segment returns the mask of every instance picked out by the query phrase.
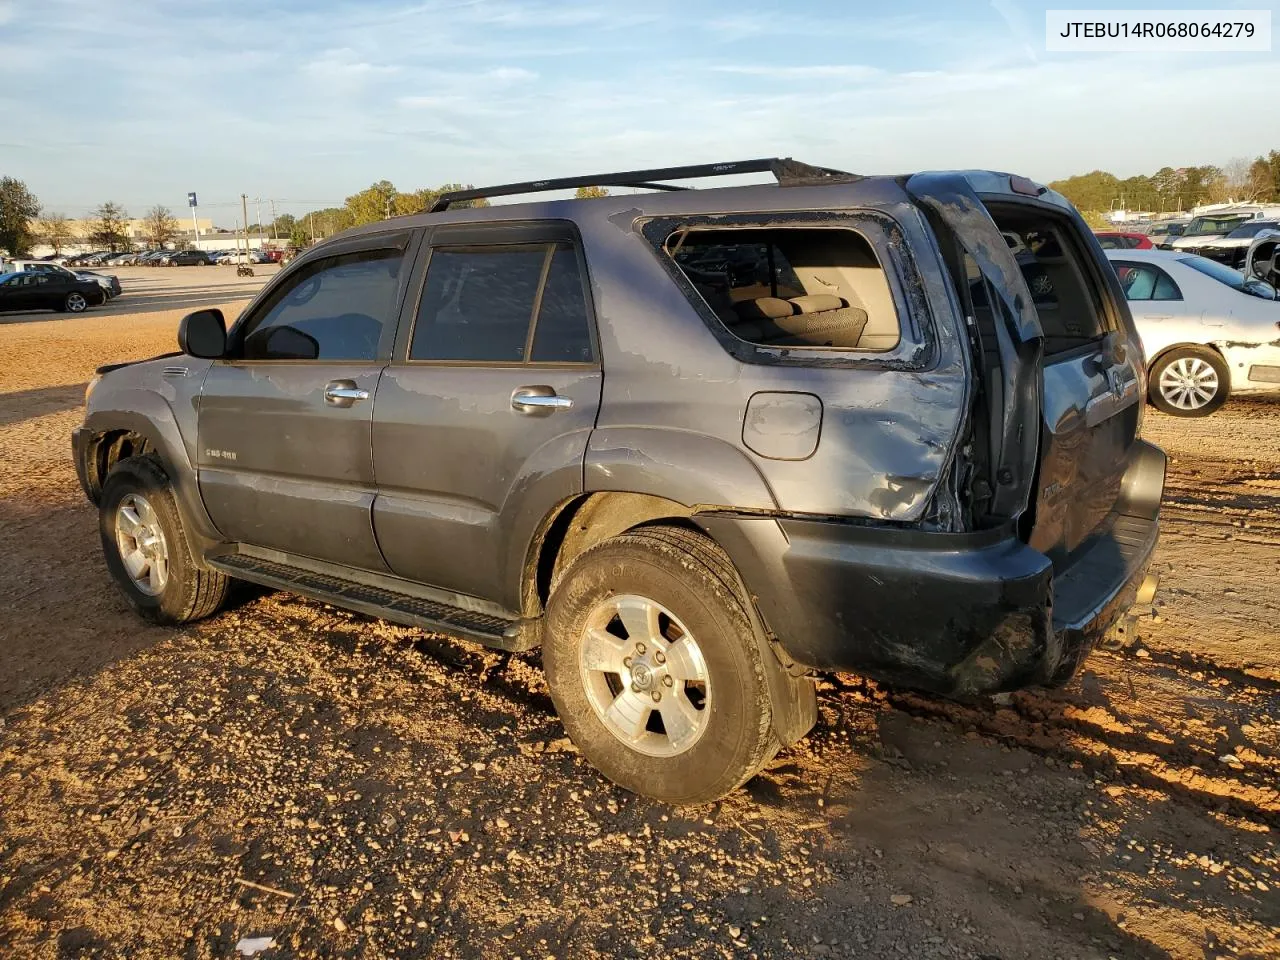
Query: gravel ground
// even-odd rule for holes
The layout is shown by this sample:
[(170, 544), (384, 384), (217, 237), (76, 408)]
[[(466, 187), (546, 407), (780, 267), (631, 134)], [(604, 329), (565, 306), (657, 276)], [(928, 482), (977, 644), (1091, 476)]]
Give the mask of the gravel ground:
[(256, 285), (210, 268), (120, 271), (126, 296), (79, 318), (0, 317), (0, 955), (19, 957), (232, 957), (242, 937), (274, 938), (264, 957), (865, 957), (1048, 958), (1280, 956), (1280, 776), (1280, 428), (1280, 403), (1235, 401), (1209, 421), (1181, 422), (1148, 412), (1146, 433), (1171, 453), (1157, 608), (1125, 651), (1095, 654), (1070, 688), (963, 705), (842, 675), (822, 682), (818, 729), (733, 797), (705, 809), (669, 809), (621, 792), (596, 775), (563, 737), (535, 658), (502, 655), (283, 594), (243, 588), (227, 613), (180, 631), (142, 625), (112, 589), (100, 557), (94, 513), (76, 486), (68, 443), (93, 366), (170, 350), (183, 304), (224, 305), (230, 316)]

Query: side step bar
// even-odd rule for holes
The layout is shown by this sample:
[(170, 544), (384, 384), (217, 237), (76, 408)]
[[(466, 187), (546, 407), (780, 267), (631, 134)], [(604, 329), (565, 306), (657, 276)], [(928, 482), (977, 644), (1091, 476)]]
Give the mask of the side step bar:
[(348, 609), (401, 624), (459, 636), (490, 647), (510, 652), (523, 652), (536, 648), (540, 643), (539, 621), (508, 619), (467, 610), (389, 589), (242, 554), (229, 554), (208, 559), (209, 565), (233, 577), (306, 596)]

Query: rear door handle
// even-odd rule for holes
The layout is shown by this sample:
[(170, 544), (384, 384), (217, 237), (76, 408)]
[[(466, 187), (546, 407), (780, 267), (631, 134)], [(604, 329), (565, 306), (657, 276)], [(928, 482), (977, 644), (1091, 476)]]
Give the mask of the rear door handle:
[(327, 405), (348, 408), (356, 402), (369, 399), (370, 393), (366, 390), (359, 388), (353, 380), (337, 380), (328, 382), (324, 391), (324, 400)]
[(573, 401), (570, 397), (558, 395), (552, 387), (545, 385), (519, 387), (512, 393), (511, 404), (513, 409), (523, 414), (546, 417), (557, 410), (573, 408)]

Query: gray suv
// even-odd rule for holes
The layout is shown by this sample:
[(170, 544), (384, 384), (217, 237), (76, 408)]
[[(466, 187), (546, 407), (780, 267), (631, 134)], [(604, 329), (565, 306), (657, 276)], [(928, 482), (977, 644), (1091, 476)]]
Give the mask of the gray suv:
[[(181, 322), (178, 354), (100, 370), (73, 445), (82, 485), (98, 509), (109, 572), (143, 617), (175, 624), (214, 614), (235, 577), (513, 652), (540, 648), (551, 695), (569, 736), (589, 761), (624, 788), (675, 803), (706, 802), (736, 788), (815, 723), (814, 671), (851, 671), (956, 697), (1068, 682), (1094, 643), (1155, 589), (1147, 570), (1156, 539), (1166, 457), (1139, 437), (1146, 386), (1142, 350), (1117, 279), (1082, 219), (1062, 197), (1024, 178), (985, 171), (868, 178), (782, 159), (529, 182), (445, 195), (429, 213), (357, 227), (307, 251), (266, 285), (228, 331), (218, 310), (197, 310)], [(587, 185), (653, 188), (656, 192), (470, 208), (463, 201)], [(669, 182), (766, 170), (778, 183), (693, 190)]]

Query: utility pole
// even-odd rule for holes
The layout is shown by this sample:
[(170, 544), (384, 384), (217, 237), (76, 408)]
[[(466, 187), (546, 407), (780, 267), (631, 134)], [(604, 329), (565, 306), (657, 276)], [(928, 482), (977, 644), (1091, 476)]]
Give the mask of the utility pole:
[(314, 211), (310, 211), (309, 216), (311, 239), (313, 245), (316, 241), (316, 237), (314, 221)]
[(264, 234), (261, 222), (261, 198), (255, 198), (257, 224), (258, 228), (259, 238), (261, 240)]
[(248, 232), (247, 209), (247, 195), (242, 192), (242, 211), (244, 227), (245, 241), (245, 252), (246, 262), (248, 262), (250, 249)]
[(274, 198), (269, 201), (271, 209), (272, 223), (272, 237), (273, 241), (278, 240), (277, 229), (277, 218)]

